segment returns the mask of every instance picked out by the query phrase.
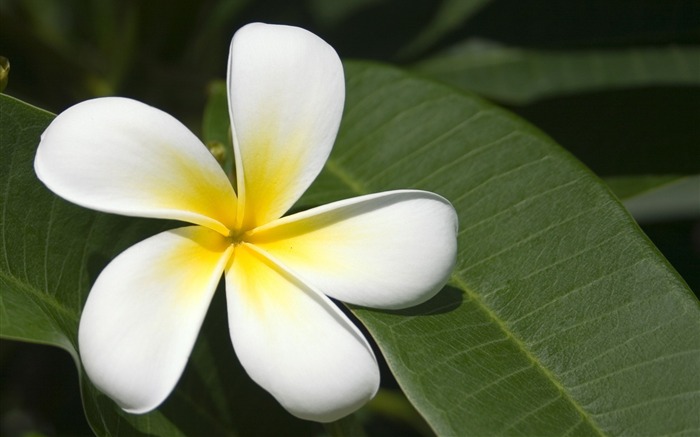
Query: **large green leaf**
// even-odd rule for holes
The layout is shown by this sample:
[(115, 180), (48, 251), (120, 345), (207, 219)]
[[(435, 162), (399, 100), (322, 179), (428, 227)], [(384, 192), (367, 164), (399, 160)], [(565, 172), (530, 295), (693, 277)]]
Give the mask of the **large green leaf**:
[(458, 86), (504, 102), (522, 104), (536, 99), (596, 90), (661, 85), (700, 85), (700, 48), (679, 46), (606, 50), (558, 51), (543, 51), (513, 48), (482, 41), (468, 41), (440, 55), (417, 64), (415, 70)]
[(600, 181), (542, 133), (501, 110), (478, 99), (395, 70), (362, 64), (348, 65), (348, 102), (337, 144), (326, 168), (305, 199), (310, 203), (388, 189), (414, 187), (438, 192), (452, 201), (460, 215), (459, 260), (449, 285), (435, 299), (418, 308), (392, 313), (356, 308), (355, 313), (371, 331), (405, 393), (440, 435), (570, 435), (625, 434), (630, 435), (693, 434), (700, 430), (699, 402), (700, 318), (697, 300)]
[[(0, 95), (0, 118), (2, 122), (0, 141), (0, 176), (2, 217), (0, 227), (0, 337), (59, 346), (72, 354), (80, 371), (77, 349), (77, 327), (82, 306), (92, 282), (110, 259), (132, 244), (173, 224), (160, 221), (141, 220), (96, 213), (70, 204), (53, 195), (37, 180), (33, 170), (33, 158), (40, 135), (54, 116), (5, 95)], [(294, 419), (246, 376), (235, 358), (229, 339), (222, 292), (217, 293), (188, 367), (176, 389), (160, 409), (145, 415), (138, 416), (125, 413), (106, 397), (98, 392), (81, 371), (81, 387), (86, 417), (97, 435), (146, 436), (197, 436), (267, 435), (276, 436), (281, 434), (306, 435), (321, 430), (316, 424)], [(266, 420), (259, 420), (259, 411), (265, 411)]]
[[(347, 64), (348, 86), (346, 112), (336, 146), (326, 168), (299, 205), (305, 206), (383, 189), (418, 187), (438, 192), (454, 202), (461, 220), (459, 260), (451, 282), (436, 298), (419, 307), (395, 313), (354, 308), (376, 340), (405, 393), (440, 435), (525, 434), (529, 435), (646, 434), (696, 433), (700, 428), (696, 414), (700, 379), (695, 371), (700, 347), (698, 302), (640, 232), (630, 217), (597, 179), (540, 132), (511, 115), (479, 99), (393, 69), (368, 64)], [(55, 344), (75, 353), (75, 331), (80, 309), (91, 280), (111, 257), (158, 227), (150, 222), (91, 213), (56, 199), (35, 180), (31, 167), (35, 144), (51, 116), (1, 96), (2, 132), (2, 202), (2, 336)], [(276, 421), (300, 430), (299, 424), (274, 413), (275, 406), (243, 376), (223, 335), (225, 320), (220, 302), (215, 302), (182, 382), (160, 411), (142, 417), (124, 414), (82, 378), (87, 416), (99, 434), (222, 435), (227, 428), (249, 436), (260, 426), (273, 435)], [(268, 411), (263, 425), (255, 411)]]

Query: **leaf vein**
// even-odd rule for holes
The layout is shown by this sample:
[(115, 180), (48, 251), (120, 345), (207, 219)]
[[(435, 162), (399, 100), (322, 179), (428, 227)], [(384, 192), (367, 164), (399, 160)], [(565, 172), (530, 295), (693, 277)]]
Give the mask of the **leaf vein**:
[(501, 210), (497, 213), (489, 216), (477, 222), (471, 223), (470, 226), (460, 229), (458, 235), (460, 235), (490, 221), (497, 217), (504, 215), (509, 214), (512, 209), (519, 207), (539, 198), (550, 194), (561, 189), (566, 188), (579, 182), (581, 178), (577, 178), (549, 189), (541, 191), (531, 196), (525, 198)]
[[(559, 400), (562, 399), (562, 393), (557, 391), (557, 395), (550, 399), (533, 409), (521, 415), (514, 421), (506, 425), (501, 431), (502, 434), (506, 434), (510, 430), (515, 430), (517, 425), (523, 422), (528, 418), (532, 416), (545, 409)], [(579, 418), (580, 421), (580, 415)]]
[[(439, 168), (415, 182), (414, 185), (419, 186), (445, 171), (453, 167), (462, 163), (465, 159), (469, 159), (475, 155), (491, 148), (499, 145), (509, 138), (518, 134), (518, 131), (512, 131), (507, 134), (503, 135), (497, 139), (473, 149), (469, 152), (464, 154), (458, 158)], [(457, 202), (461, 196), (454, 200)], [(486, 182), (488, 182), (487, 178)]]
[[(487, 112), (485, 111), (478, 111), (441, 134), (407, 154), (402, 155), (399, 159), (394, 161), (389, 165), (383, 168), (383, 171), (377, 173), (366, 181), (370, 184), (387, 171), (397, 166), (419, 154), (424, 152), (437, 142), (446, 138), (453, 134), (454, 132), (477, 119)], [(460, 157), (461, 160), (468, 155), (472, 155), (479, 152), (484, 147), (489, 146), (487, 145), (481, 146)], [(442, 171), (441, 167), (433, 173), (438, 173)], [(414, 185), (418, 185), (421, 183), (417, 183)]]
[(460, 286), (489, 318), (493, 320), (495, 325), (499, 327), (513, 342), (528, 360), (533, 363), (535, 367), (557, 390), (561, 392), (564, 399), (573, 406), (577, 412), (590, 427), (594, 431), (601, 436), (605, 436), (602, 430), (597, 424), (591, 416), (561, 383), (551, 370), (545, 367), (538, 357), (533, 354), (524, 341), (515, 335), (515, 334), (494, 311), (481, 300), (480, 296), (470, 289), (467, 285), (466, 281), (460, 276), (454, 275), (453, 279), (459, 282)]

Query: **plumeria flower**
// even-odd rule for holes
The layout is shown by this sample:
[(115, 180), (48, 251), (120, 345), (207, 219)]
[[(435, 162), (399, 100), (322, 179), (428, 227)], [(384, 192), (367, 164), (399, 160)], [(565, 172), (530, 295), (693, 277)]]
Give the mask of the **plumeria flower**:
[(336, 52), (320, 38), (300, 28), (255, 23), (241, 28), (232, 39), (228, 72), (228, 88), (236, 170), (235, 187), (204, 145), (183, 125), (162, 111), (126, 98), (100, 98), (77, 104), (56, 117), (43, 134), (35, 160), (35, 171), (42, 182), (61, 197), (85, 207), (111, 213), (178, 220), (194, 224), (163, 232), (140, 242), (116, 257), (98, 276), (87, 299), (79, 324), (79, 349), (84, 368), (93, 383), (129, 413), (145, 413), (157, 407), (171, 393), (183, 371), (220, 278), (224, 274), (231, 341), (248, 375), (278, 400), (292, 415), (322, 422), (335, 420), (356, 410), (375, 395), (379, 384), (378, 364), (367, 340), (329, 297), (352, 304), (383, 309), (396, 309), (415, 305), (432, 297), (445, 283), (455, 263), (457, 220), (451, 203), (434, 193), (412, 190), (390, 191), (344, 200), (283, 217), (321, 171), (335, 140), (344, 104), (344, 74)]

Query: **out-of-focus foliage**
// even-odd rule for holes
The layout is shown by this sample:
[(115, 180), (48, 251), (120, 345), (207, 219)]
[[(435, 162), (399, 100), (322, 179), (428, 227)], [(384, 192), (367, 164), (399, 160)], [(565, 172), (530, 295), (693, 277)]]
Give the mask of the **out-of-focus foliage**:
[(1, 55), (0, 57), (0, 93), (4, 90), (7, 85), (9, 76), (10, 67), (9, 60)]

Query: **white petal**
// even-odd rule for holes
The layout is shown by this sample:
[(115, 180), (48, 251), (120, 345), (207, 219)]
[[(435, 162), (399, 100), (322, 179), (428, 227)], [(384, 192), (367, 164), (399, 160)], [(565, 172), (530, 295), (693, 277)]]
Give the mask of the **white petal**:
[(230, 331), (233, 344), (240, 361), (252, 379), (273, 395), (289, 412), (303, 419), (325, 422), (332, 421), (351, 413), (373, 397), (379, 386), (379, 373), (375, 357), (363, 336), (339, 309), (323, 295), (311, 289), (251, 245), (243, 244), (236, 247), (231, 266), (227, 268), (226, 281)]
[(251, 232), (247, 240), (271, 254), (309, 283), (327, 295), (346, 302), (370, 307), (395, 309), (411, 306), (429, 299), (444, 286), (454, 266), (456, 255), (457, 215), (451, 204), (440, 196), (428, 192), (407, 190), (381, 193), (340, 201), (283, 218)]
[(344, 79), (342, 65), (334, 49), (312, 33), (296, 27), (255, 23), (241, 28), (234, 36), (231, 45), (228, 76), (229, 103), (234, 133), (239, 196), (244, 199), (245, 217), (239, 212), (239, 219), (244, 221), (243, 228), (248, 229), (266, 223), (283, 215), (310, 185), (324, 165), (336, 136), (344, 103)]
[(183, 125), (168, 114), (142, 103), (130, 99), (111, 97), (85, 101), (70, 108), (56, 117), (43, 134), (35, 160), (35, 170), (39, 178), (55, 193), (72, 202), (92, 209), (131, 216), (152, 217), (180, 220), (203, 225), (225, 234), (235, 223), (236, 196), (231, 185), (223, 171), (202, 143)]
[(79, 349), (84, 368), (92, 382), (102, 391), (113, 399), (125, 410), (132, 413), (144, 413), (157, 407), (169, 394), (176, 384), (186, 364), (213, 294), (232, 251), (232, 246), (220, 234), (199, 225), (164, 232), (136, 244), (113, 260), (100, 274), (90, 293), (81, 317), (79, 329)]

